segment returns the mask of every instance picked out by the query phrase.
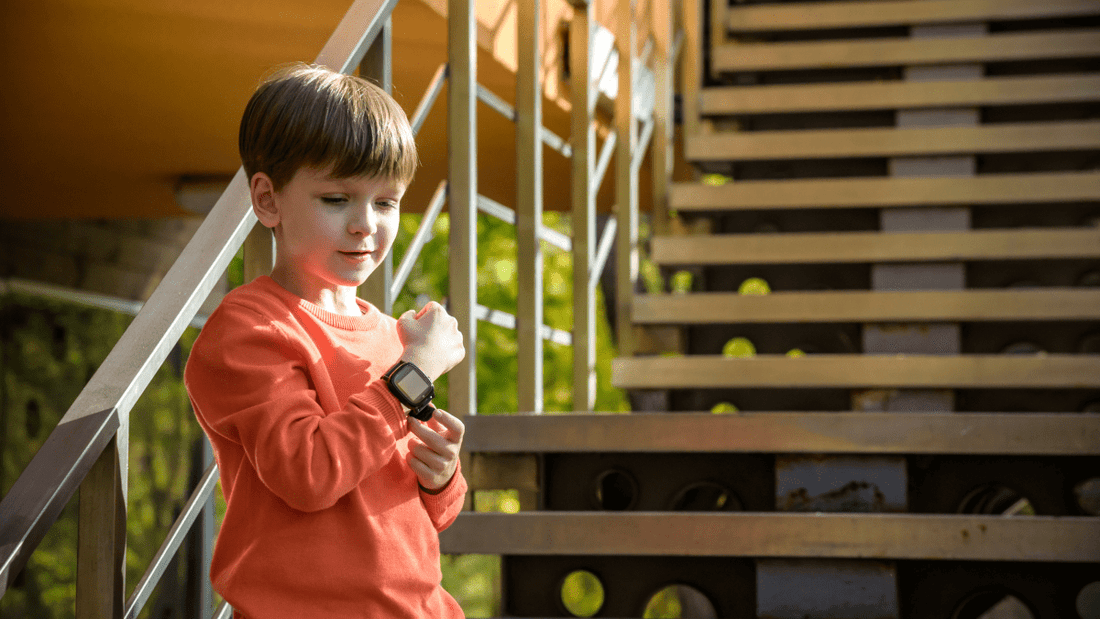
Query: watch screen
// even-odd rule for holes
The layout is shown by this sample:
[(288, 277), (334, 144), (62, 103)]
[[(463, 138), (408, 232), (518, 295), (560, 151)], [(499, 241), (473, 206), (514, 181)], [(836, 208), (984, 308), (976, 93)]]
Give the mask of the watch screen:
[(399, 388), (407, 394), (411, 400), (415, 402), (420, 400), (427, 392), (431, 385), (423, 379), (420, 375), (413, 371), (404, 372), (396, 381)]

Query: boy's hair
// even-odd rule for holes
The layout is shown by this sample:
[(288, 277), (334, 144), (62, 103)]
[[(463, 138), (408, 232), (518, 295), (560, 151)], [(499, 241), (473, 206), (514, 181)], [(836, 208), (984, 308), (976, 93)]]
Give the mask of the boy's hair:
[(274, 190), (280, 191), (299, 169), (306, 166), (328, 171), (336, 178), (359, 176), (386, 176), (407, 184), (412, 180), (418, 161), (414, 136), (404, 111), (384, 90), (364, 79), (334, 72), (324, 67), (297, 64), (279, 71), (261, 85), (248, 102), (240, 124), (239, 149), (243, 165), (249, 179), (258, 172), (266, 173), (272, 180)]

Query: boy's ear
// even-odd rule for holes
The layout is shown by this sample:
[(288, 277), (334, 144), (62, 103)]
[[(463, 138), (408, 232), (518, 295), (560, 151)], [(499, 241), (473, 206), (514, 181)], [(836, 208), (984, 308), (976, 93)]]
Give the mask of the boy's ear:
[(272, 180), (268, 175), (262, 172), (258, 172), (250, 179), (250, 189), (252, 208), (261, 224), (269, 228), (273, 228), (279, 223), (280, 215), (276, 204)]

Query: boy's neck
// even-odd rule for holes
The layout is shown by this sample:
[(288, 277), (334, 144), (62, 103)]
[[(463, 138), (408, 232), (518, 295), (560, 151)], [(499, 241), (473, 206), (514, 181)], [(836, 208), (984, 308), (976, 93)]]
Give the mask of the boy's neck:
[(346, 286), (326, 287), (315, 289), (296, 279), (292, 274), (276, 265), (270, 276), (275, 282), (288, 291), (328, 312), (348, 316), (359, 316), (363, 314), (357, 300), (357, 288), (353, 286)]

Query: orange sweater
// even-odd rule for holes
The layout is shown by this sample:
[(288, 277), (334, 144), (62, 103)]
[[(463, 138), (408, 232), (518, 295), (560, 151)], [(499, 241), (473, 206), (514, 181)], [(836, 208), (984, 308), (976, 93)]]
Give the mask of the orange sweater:
[(410, 436), (402, 407), (379, 378), (402, 354), (395, 320), (360, 300), (364, 316), (352, 317), (330, 313), (286, 291), (266, 276), (229, 293), (204, 327), (190, 355), (184, 378), (199, 421), (211, 441), (228, 507), (214, 550), (211, 575), (215, 589), (248, 619), (439, 618), (463, 617), (460, 607), (442, 588), (437, 534), (457, 518), (467, 488), (460, 471), (439, 495), (424, 494), (405, 460)]

